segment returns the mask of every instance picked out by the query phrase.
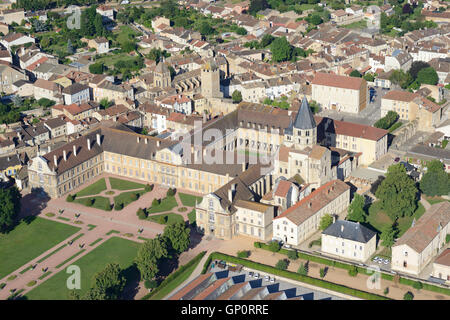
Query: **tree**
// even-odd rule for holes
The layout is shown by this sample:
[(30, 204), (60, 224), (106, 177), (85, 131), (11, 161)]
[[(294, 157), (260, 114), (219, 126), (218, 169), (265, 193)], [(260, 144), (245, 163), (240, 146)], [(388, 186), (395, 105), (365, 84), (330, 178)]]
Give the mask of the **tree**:
[(269, 34), (265, 34), (262, 38), (259, 45), (261, 47), (259, 48), (264, 48), (270, 45), (275, 39), (275, 37)]
[(390, 248), (395, 243), (395, 239), (398, 233), (398, 230), (397, 230), (395, 225), (388, 224), (383, 226), (381, 231), (380, 238), (383, 242), (382, 242), (384, 246)]
[(309, 22), (314, 25), (318, 25), (322, 23), (323, 22), (322, 17), (318, 14), (312, 14), (309, 18), (309, 19), (308, 23)]
[(249, 8), (249, 13), (253, 15), (254, 15), (258, 12), (267, 8), (270, 8), (270, 6), (267, 0), (251, 0)]
[(272, 55), (272, 60), (275, 62), (280, 62), (290, 60), (292, 57), (293, 48), (292, 47), (285, 37), (278, 37), (271, 43), (270, 48)]
[(330, 214), (326, 214), (321, 218), (320, 223), (320, 230), (324, 230), (328, 228), (332, 223), (333, 225), (333, 218)]
[(418, 191), (413, 180), (407, 175), (405, 167), (401, 164), (396, 164), (389, 167), (385, 178), (378, 188), (375, 195), (381, 202), (382, 207), (393, 221), (400, 217), (411, 216), (417, 208), (417, 201), (416, 196)]
[(0, 189), (0, 204), (1, 202), (0, 211), (0, 233), (5, 233), (11, 230), (15, 223), (15, 219), (20, 211), (21, 205), (21, 195), (19, 191), (16, 186), (14, 186), (4, 189)]
[(294, 260), (298, 259), (298, 255), (296, 250), (289, 250), (287, 254), (287, 255), (290, 260)]
[(102, 100), (101, 98), (100, 104), (100, 108), (102, 109), (106, 109), (113, 105), (114, 104), (113, 102), (108, 100), (108, 98), (103, 98)]
[(137, 266), (141, 274), (141, 279), (146, 280), (151, 280), (158, 274), (159, 270), (159, 264), (161, 259), (168, 256), (167, 244), (165, 240), (160, 237), (150, 239), (140, 246), (137, 256), (135, 260)]
[(71, 39), (68, 39), (67, 46), (67, 52), (70, 54), (74, 54), (75, 52), (75, 51), (72, 44)]
[(89, 64), (89, 69), (90, 73), (97, 74), (103, 74), (104, 68), (104, 67), (103, 63), (95, 63), (90, 65)]
[(417, 77), (417, 81), (421, 84), (428, 84), (435, 85), (438, 83), (439, 79), (437, 74), (434, 68), (430, 67), (426, 68), (424, 68), (419, 71)]
[(414, 281), (413, 288), (415, 288), (416, 290), (420, 290), (424, 287), (423, 286), (422, 282), (418, 281), (416, 281), (415, 283)]
[(139, 219), (143, 220), (147, 218), (147, 215), (144, 209), (140, 208), (136, 211), (138, 212), (136, 213)]
[(356, 277), (358, 273), (358, 270), (356, 266), (352, 265), (348, 271), (348, 274), (353, 277)]
[(368, 82), (374, 82), (375, 80), (375, 75), (371, 73), (367, 73), (362, 77)]
[(167, 197), (171, 197), (175, 195), (175, 190), (171, 188), (169, 188), (166, 194)]
[(403, 298), (405, 300), (413, 300), (414, 298), (413, 292), (412, 294), (409, 290), (408, 292), (406, 292)]
[(250, 251), (246, 250), (241, 250), (243, 251), (238, 251), (237, 254), (238, 257), (241, 258), (248, 258), (250, 254)]
[(320, 277), (323, 278), (325, 277), (326, 273), (325, 268), (320, 268), (319, 273)]
[(169, 225), (165, 227), (164, 231), (163, 236), (167, 238), (172, 248), (179, 254), (187, 250), (190, 244), (190, 229), (185, 226), (184, 222), (178, 222)]
[(242, 27), (238, 27), (236, 30), (236, 33), (239, 35), (243, 35), (241, 36), (247, 35), (247, 31), (246, 29)]
[(278, 252), (280, 250), (280, 246), (281, 247), (279, 242), (277, 241), (273, 241), (271, 242), (270, 242), (269, 246), (269, 250), (273, 252)]
[(105, 269), (95, 275), (94, 280), (94, 284), (83, 298), (83, 299), (88, 300), (117, 300), (120, 296), (126, 284), (126, 280), (122, 273), (120, 266), (116, 263), (111, 263), (106, 266)]
[(348, 208), (348, 213), (347, 220), (353, 221), (356, 222), (361, 222), (361, 223), (366, 221), (366, 215), (364, 209), (365, 201), (364, 197), (356, 193), (355, 193), (352, 201)]
[(232, 92), (232, 97), (233, 103), (240, 103), (242, 100), (242, 95), (240, 91), (236, 90), (234, 90), (233, 94)]
[(422, 61), (414, 61), (411, 66), (408, 72), (412, 77), (414, 80), (417, 79), (418, 74), (420, 70), (430, 67), (431, 66), (427, 63)]
[(356, 69), (352, 71), (349, 75), (351, 77), (356, 77), (360, 78), (362, 77), (361, 73), (357, 70)]
[(438, 160), (432, 160), (427, 165), (427, 171), (422, 177), (420, 184), (420, 188), (423, 193), (429, 196), (439, 196), (448, 194), (450, 191), (450, 176), (445, 172), (443, 163)]
[(282, 259), (278, 261), (275, 266), (276, 268), (282, 270), (286, 270), (289, 264), (289, 260), (285, 259)]
[(306, 276), (308, 273), (308, 268), (306, 264), (302, 263), (301, 263), (297, 271), (300, 275), (302, 275)]
[(201, 35), (205, 36), (214, 34), (215, 30), (208, 22), (204, 21), (200, 24), (200, 26), (198, 30), (199, 31)]

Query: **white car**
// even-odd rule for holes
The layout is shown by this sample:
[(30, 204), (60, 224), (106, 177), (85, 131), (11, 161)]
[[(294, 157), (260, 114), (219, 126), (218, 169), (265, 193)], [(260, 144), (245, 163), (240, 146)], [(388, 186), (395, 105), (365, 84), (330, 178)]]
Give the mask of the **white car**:
[(259, 273), (255, 273), (254, 276), (254, 278), (259, 278)]
[(269, 281), (270, 278), (267, 274), (264, 278), (265, 281)]
[(275, 277), (271, 277), (270, 280), (271, 283), (274, 283), (275, 281)]
[(389, 264), (389, 260), (385, 259), (384, 258), (383, 262), (385, 265)]

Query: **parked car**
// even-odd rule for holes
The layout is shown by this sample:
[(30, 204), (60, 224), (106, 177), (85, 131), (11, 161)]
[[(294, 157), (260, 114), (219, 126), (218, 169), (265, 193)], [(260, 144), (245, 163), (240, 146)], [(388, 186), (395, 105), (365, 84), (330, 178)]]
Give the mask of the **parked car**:
[(254, 273), (250, 271), (249, 274), (250, 278), (251, 276), (252, 278)]
[(259, 273), (255, 273), (254, 276), (254, 278), (259, 278)]
[(270, 280), (271, 283), (274, 283), (275, 281), (275, 277), (271, 277)]
[(286, 244), (282, 246), (284, 247), (282, 248), (290, 249), (291, 247), (291, 245), (287, 244)]
[(269, 281), (270, 278), (267, 274), (264, 278), (265, 281)]

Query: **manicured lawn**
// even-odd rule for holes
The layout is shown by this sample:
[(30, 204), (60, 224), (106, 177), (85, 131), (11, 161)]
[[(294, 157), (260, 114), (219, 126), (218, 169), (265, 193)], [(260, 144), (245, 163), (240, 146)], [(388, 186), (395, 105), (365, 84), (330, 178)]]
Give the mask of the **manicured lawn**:
[(106, 187), (106, 183), (104, 178), (103, 178), (85, 188), (75, 194), (79, 197), (98, 194), (103, 191), (107, 189)]
[(196, 210), (194, 209), (189, 213), (188, 214), (189, 223), (192, 224), (195, 222), (196, 222)]
[(173, 213), (167, 213), (169, 214), (153, 215), (149, 216), (148, 219), (154, 222), (159, 223), (161, 222), (159, 220), (161, 216), (167, 216), (167, 222), (164, 224), (170, 224), (178, 222), (184, 222), (184, 218), (181, 215)]
[(177, 206), (177, 202), (174, 196), (170, 196), (161, 200), (161, 201), (158, 205), (150, 207), (147, 211), (149, 214), (154, 213), (163, 212), (171, 210), (175, 207)]
[[(140, 244), (132, 241), (116, 237), (113, 237), (78, 260), (74, 263), (81, 268), (81, 288), (79, 291), (80, 295), (85, 294), (92, 284), (92, 279), (95, 274), (103, 270), (106, 265), (113, 262), (118, 263), (123, 269), (127, 269), (132, 265)], [(68, 275), (64, 269), (51, 278), (41, 284), (25, 295), (29, 300), (67, 300), (69, 292), (66, 285)], [(132, 276), (128, 271), (128, 277)]]
[(110, 177), (112, 178), (109, 178), (111, 186), (111, 189), (122, 190), (129, 190), (143, 188), (145, 187), (145, 185), (131, 181), (114, 178)]
[(13, 230), (7, 234), (0, 234), (0, 278), (4, 277), (8, 274), (19, 268), (80, 230), (80, 228), (38, 217), (29, 223), (23, 221)]
[(428, 201), (431, 205), (445, 201), (447, 201), (443, 198), (439, 197), (426, 197), (426, 201)]
[[(392, 224), (394, 222), (390, 218), (384, 211), (379, 208), (379, 203), (378, 201), (373, 204), (369, 210), (369, 215), (366, 221), (380, 233), (384, 225), (388, 224)], [(412, 217), (405, 217), (398, 219), (398, 227), (399, 233), (396, 237), (401, 237), (411, 226), (412, 222), (414, 218), (417, 220), (422, 216), (425, 211), (425, 209), (421, 203), (418, 203), (418, 207)]]
[(362, 29), (367, 28), (367, 22), (365, 20), (361, 20), (349, 24), (343, 25), (340, 26), (344, 28), (355, 29)]
[(92, 207), (103, 210), (107, 211), (111, 211), (112, 210), (111, 208), (110, 201), (108, 198), (100, 196), (96, 196), (98, 197), (91, 197), (87, 198), (75, 199), (74, 202), (79, 203), (81, 204), (89, 207), (89, 205), (87, 205), (87, 202), (93, 199), (94, 199), (94, 203), (90, 206)]
[(188, 206), (191, 207), (195, 206), (196, 199), (199, 204), (202, 200), (202, 197), (197, 197), (189, 194), (179, 193), (179, 196), (181, 201), (184, 206)]
[[(138, 191), (126, 192), (122, 193), (114, 198), (115, 207), (117, 203), (123, 203), (123, 205), (124, 207), (136, 200), (139, 199), (140, 196), (146, 192), (143, 189), (142, 191)], [(131, 195), (134, 194), (139, 194), (138, 198), (134, 199), (135, 200), (131, 199)]]

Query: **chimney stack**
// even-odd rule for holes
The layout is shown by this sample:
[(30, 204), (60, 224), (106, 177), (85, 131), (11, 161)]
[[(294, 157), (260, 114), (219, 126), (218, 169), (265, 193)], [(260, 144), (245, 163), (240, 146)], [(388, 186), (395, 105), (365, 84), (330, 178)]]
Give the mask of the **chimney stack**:
[(87, 141), (87, 145), (89, 151), (91, 148), (90, 140), (88, 137)]
[(145, 138), (145, 144), (149, 143), (148, 142), (148, 140), (149, 139)]
[(75, 157), (77, 154), (77, 149), (76, 145), (73, 145), (73, 153)]
[(341, 228), (341, 232), (345, 231), (344, 230), (344, 225), (342, 223)]
[(244, 172), (246, 169), (246, 164), (245, 160), (242, 164), (242, 171)]
[(157, 142), (157, 147), (160, 147), (161, 143), (161, 142), (159, 139)]
[(64, 161), (67, 161), (67, 155), (66, 150), (63, 150), (63, 155)]
[(99, 133), (97, 133), (96, 136), (96, 140), (98, 145), (100, 146), (101, 144), (101, 138)]
[(57, 166), (58, 163), (57, 162), (57, 157), (58, 156), (54, 155), (54, 164), (56, 168)]
[(231, 203), (233, 200), (232, 190), (230, 188), (228, 191), (228, 199)]
[(140, 139), (138, 135), (137, 137), (137, 143), (141, 142), (140, 141)]

